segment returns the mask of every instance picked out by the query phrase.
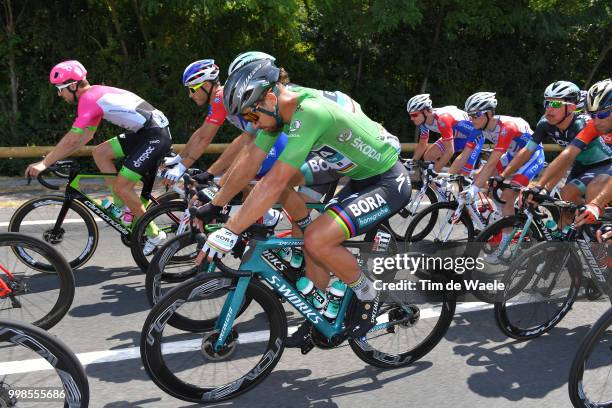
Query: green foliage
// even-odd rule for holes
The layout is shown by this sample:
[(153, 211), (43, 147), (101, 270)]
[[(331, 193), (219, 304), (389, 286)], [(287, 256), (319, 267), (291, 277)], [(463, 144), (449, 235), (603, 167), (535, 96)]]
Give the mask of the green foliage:
[[(91, 82), (127, 88), (151, 102), (169, 117), (175, 143), (184, 143), (192, 132), (201, 125), (205, 112), (193, 105), (180, 81), (183, 68), (195, 59), (214, 58), (222, 69), (222, 81), (233, 57), (244, 50), (263, 50), (276, 56), (279, 64), (288, 70), (294, 82), (315, 88), (345, 91), (361, 103), (367, 113), (405, 141), (413, 141), (414, 128), (405, 114), (405, 101), (423, 89), (432, 94), (435, 106), (462, 105), (469, 94), (481, 90), (497, 91), (500, 100), (499, 113), (522, 116), (534, 125), (540, 116), (542, 90), (553, 80), (566, 79), (584, 86), (611, 35), (612, 15), (610, 3), (603, 0), (524, 0), (520, 1), (444, 0), (421, 2), (414, 0), (233, 0), (52, 0), (4, 1), (12, 8), (14, 31), (8, 30), (6, 8), (1, 7), (0, 54), (0, 146), (54, 145), (67, 130), (75, 116), (75, 107), (64, 104), (48, 82), (48, 72), (55, 63), (67, 59), (79, 59), (88, 69)], [(18, 83), (18, 113), (13, 115), (10, 77), (11, 59)], [(102, 125), (93, 143), (99, 143), (121, 132), (117, 127)], [(595, 74), (595, 80), (608, 75), (611, 59), (608, 54)], [(238, 132), (226, 124), (216, 141), (227, 142)], [(0, 164), (0, 174), (20, 170), (17, 165)]]

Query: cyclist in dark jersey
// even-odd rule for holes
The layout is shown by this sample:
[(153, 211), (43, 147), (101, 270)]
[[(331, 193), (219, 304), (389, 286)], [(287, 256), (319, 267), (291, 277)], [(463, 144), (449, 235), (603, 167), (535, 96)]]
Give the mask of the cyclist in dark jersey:
[(612, 109), (612, 80), (605, 80), (597, 83), (589, 89), (587, 97), (587, 109), (592, 119), (580, 131), (570, 142), (568, 146), (555, 159), (546, 170), (538, 182), (537, 190), (544, 188), (549, 191), (562, 179), (569, 167), (577, 161), (572, 170), (568, 179), (574, 190), (586, 195), (586, 201), (589, 202), (605, 187), (612, 172), (612, 149), (606, 144), (601, 136), (612, 130), (612, 121), (610, 113)]

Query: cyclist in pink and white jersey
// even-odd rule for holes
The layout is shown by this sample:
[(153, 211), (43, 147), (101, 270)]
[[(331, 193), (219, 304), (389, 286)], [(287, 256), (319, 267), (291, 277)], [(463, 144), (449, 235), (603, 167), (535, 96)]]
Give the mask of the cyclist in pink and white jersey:
[[(466, 101), (465, 108), (475, 128), (482, 129), (485, 138), (495, 144), (494, 150), (491, 154), (486, 164), (477, 174), (473, 184), (465, 192), (466, 196), (474, 198), (479, 190), (485, 186), (489, 177), (502, 174), (507, 167), (511, 164), (520, 150), (528, 144), (532, 137), (533, 132), (527, 122), (522, 118), (498, 115), (494, 115), (497, 104), (494, 92), (479, 92), (470, 96)], [(534, 149), (530, 157), (512, 176), (511, 182), (518, 185), (525, 186), (542, 171), (545, 161), (542, 145), (538, 144)], [(514, 202), (518, 193), (508, 189), (503, 192), (502, 199), (507, 202), (502, 209), (503, 216), (514, 214)], [(468, 145), (465, 149), (471, 149), (472, 145)]]
[(86, 78), (87, 72), (81, 63), (74, 60), (61, 62), (53, 67), (50, 73), (50, 82), (57, 87), (59, 95), (68, 103), (78, 105), (77, 117), (70, 130), (43, 160), (29, 165), (26, 170), (26, 176), (36, 177), (39, 173), (57, 161), (69, 156), (91, 140), (100, 122), (104, 119), (128, 131), (95, 147), (93, 151), (94, 160), (101, 171), (107, 173), (116, 173), (115, 158), (126, 157), (123, 166), (111, 186), (116, 207), (122, 207), (124, 203), (137, 218), (145, 213), (145, 208), (134, 190), (134, 185), (143, 177), (155, 172), (159, 161), (171, 149), (171, 138), (168, 121), (164, 114), (146, 101), (133, 93), (122, 89), (97, 85), (90, 85)]
[[(479, 138), (480, 131), (474, 129), (468, 118), (466, 113), (455, 106), (449, 106), (438, 108), (432, 108), (432, 102), (429, 94), (420, 94), (411, 98), (407, 104), (407, 111), (412, 122), (419, 127), (420, 138), (412, 158), (416, 160), (422, 159), (435, 162), (435, 168), (438, 172), (447, 164), (454, 154), (463, 150), (467, 142), (479, 143), (481, 148), (483, 139)], [(430, 130), (438, 133), (442, 136), (432, 145), (428, 146)]]

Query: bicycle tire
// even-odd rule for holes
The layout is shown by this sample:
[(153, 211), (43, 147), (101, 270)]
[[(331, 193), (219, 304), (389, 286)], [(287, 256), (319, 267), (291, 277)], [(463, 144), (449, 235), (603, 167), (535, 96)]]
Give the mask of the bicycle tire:
[[(549, 264), (546, 270), (546, 262), (553, 262), (568, 251), (567, 243), (553, 242), (542, 242), (527, 251), (513, 262), (510, 266), (503, 282), (505, 288), (503, 300), (495, 302), (494, 309), (496, 322), (501, 331), (509, 337), (523, 341), (538, 337), (549, 331), (557, 325), (570, 310), (579, 292), (582, 273), (582, 267), (579, 257), (571, 251), (564, 265)], [(564, 296), (558, 298), (558, 302), (538, 302), (544, 304), (544, 308), (552, 309), (550, 313), (546, 310), (534, 312), (535, 301), (519, 303), (522, 293), (528, 294), (535, 293), (534, 299), (550, 296), (542, 290), (534, 289), (534, 285), (528, 288), (529, 284), (535, 277), (537, 285), (543, 277), (546, 281), (548, 277), (547, 270), (554, 274), (562, 273), (565, 266), (567, 267), (567, 289)], [(525, 273), (520, 276), (517, 283), (513, 285), (513, 280), (523, 268), (527, 268)], [(546, 312), (546, 317), (537, 321), (532, 317), (537, 314), (541, 315)], [(525, 309), (526, 318), (519, 314)], [(533, 259), (539, 259), (540, 263), (533, 262)], [(556, 275), (552, 278), (556, 279), (561, 275)], [(551, 308), (546, 305), (552, 304)], [(560, 302), (558, 306), (553, 305)]]
[[(456, 300), (454, 294), (444, 290), (442, 293), (442, 303), (439, 318), (431, 331), (425, 330), (429, 333), (425, 335), (422, 341), (415, 345), (396, 353), (390, 353), (372, 345), (373, 341), (378, 337), (384, 336), (387, 334), (379, 335), (374, 332), (369, 332), (365, 338), (357, 339), (349, 339), (349, 344), (354, 353), (363, 361), (371, 365), (382, 368), (395, 368), (410, 365), (424, 356), (432, 350), (442, 339), (446, 333), (452, 322), (456, 306)], [(410, 326), (405, 326), (411, 333), (407, 338), (416, 338), (413, 328), (418, 325), (420, 319), (413, 324), (411, 321)], [(447, 280), (440, 276), (432, 276), (431, 281), (445, 284)], [(394, 338), (395, 339), (387, 341), (394, 348), (403, 342)], [(388, 317), (390, 321), (394, 302), (388, 302), (386, 307), (390, 307)], [(358, 302), (356, 298), (352, 298), (351, 313), (354, 313), (354, 308)], [(393, 327), (393, 334), (395, 334), (397, 329), (402, 330), (401, 324)], [(381, 311), (385, 311), (385, 303), (379, 307)], [(418, 307), (411, 304), (412, 307)]]
[[(416, 203), (417, 207), (414, 213), (410, 213), (410, 207), (415, 204), (411, 201), (406, 206), (390, 217), (388, 221), (392, 232), (393, 232), (395, 239), (402, 241), (405, 240), (406, 235), (406, 231), (412, 219), (418, 212), (418, 207), (421, 203)], [(430, 205), (438, 202), (438, 197), (431, 187), (428, 187), (425, 191), (425, 195), (429, 201)], [(411, 197), (416, 197), (420, 190), (420, 186), (418, 189), (413, 185)], [(417, 234), (414, 238), (415, 241), (422, 239), (421, 234)], [(432, 223), (435, 223), (436, 219), (432, 219)]]
[[(53, 206), (59, 206), (58, 213), (65, 200), (64, 196), (51, 195), (29, 200), (17, 209), (11, 218), (8, 228), (8, 232), (20, 232), (41, 239), (57, 248), (67, 260), (71, 268), (75, 269), (85, 264), (94, 255), (99, 239), (99, 233), (97, 225), (93, 217), (85, 206), (74, 200), (70, 203), (70, 209), (74, 214), (67, 214), (68, 220), (78, 226), (82, 220), (86, 228), (86, 239), (70, 237), (70, 245), (64, 242), (66, 237), (66, 231), (64, 227), (62, 236), (56, 239), (49, 235), (49, 231), (54, 225), (56, 217), (46, 217), (41, 220), (26, 220), (27, 216), (38, 209)], [(38, 264), (38, 265), (31, 264), (32, 268), (45, 272), (53, 272), (51, 265)], [(49, 228), (30, 228), (29, 221), (35, 226), (41, 222), (51, 226)], [(22, 261), (28, 263), (27, 256), (23, 256)], [(63, 227), (70, 224), (64, 222)]]
[[(132, 231), (131, 238), (130, 248), (132, 256), (140, 269), (145, 273), (148, 269), (150, 262), (156, 251), (147, 256), (142, 252), (147, 239), (146, 232), (147, 226), (156, 219), (160, 219), (166, 215), (167, 221), (156, 223), (160, 229), (166, 233), (168, 239), (172, 238), (178, 227), (178, 224), (170, 218), (169, 220), (166, 214), (184, 213), (187, 208), (187, 203), (182, 200), (176, 200), (161, 203), (148, 209), (143, 216), (138, 219), (135, 226)], [(176, 261), (184, 261), (188, 259), (180, 259)]]
[[(157, 202), (157, 205), (168, 202), (178, 200), (182, 200), (184, 199), (182, 195), (176, 191), (172, 190), (169, 190), (164, 193), (160, 194), (160, 195), (155, 197)], [(152, 202), (147, 209), (152, 208), (155, 204)]]
[[(413, 237), (415, 231), (420, 222), (427, 216), (431, 215), (431, 217), (436, 223), (439, 217), (438, 212), (441, 210), (445, 210), (456, 211), (458, 204), (455, 202), (437, 202), (416, 214), (415, 216), (409, 225), (404, 238), (407, 248), (411, 243), (418, 242)], [(467, 233), (467, 237), (463, 237), (461, 240), (465, 239), (469, 242), (474, 240), (474, 226), (466, 211), (462, 211), (458, 221), (465, 226)], [(426, 225), (427, 230), (424, 229), (422, 233), (418, 233), (420, 238), (418, 241), (422, 241), (435, 227), (430, 221)], [(459, 240), (450, 240), (454, 242)]]
[[(499, 219), (485, 228), (474, 240), (475, 243), (479, 243), (479, 245), (475, 245), (468, 249), (469, 256), (475, 259), (480, 257), (482, 250), (486, 254), (491, 254), (495, 251), (490, 246), (492, 242), (496, 237), (500, 237), (502, 230), (509, 228), (514, 228), (512, 234), (516, 235), (521, 226), (524, 226), (527, 219), (525, 215), (521, 214), (516, 214)], [(502, 280), (507, 269), (505, 268), (497, 274), (491, 272), (492, 266), (490, 265), (486, 272), (479, 273), (477, 269), (472, 269), (467, 272), (465, 279), (469, 279), (476, 280), (480, 282), (489, 282), (494, 281), (498, 278)], [(484, 302), (493, 303), (496, 301), (496, 291), (472, 290), (471, 292), (475, 297)], [(532, 240), (540, 242), (545, 240), (545, 238), (537, 227), (536, 223), (531, 223), (527, 237), (528, 243)], [(503, 259), (503, 265), (507, 266), (511, 263), (511, 259)]]
[[(49, 282), (59, 281), (58, 290), (56, 298), (51, 300), (52, 305), (44, 315), (27, 322), (47, 330), (59, 322), (67, 313), (73, 301), (75, 292), (75, 282), (72, 270), (61, 254), (48, 244), (36, 238), (16, 233), (0, 233), (0, 247), (10, 246), (13, 253), (19, 252), (16, 248), (28, 248), (45, 258), (53, 268), (54, 274), (43, 273), (38, 276), (23, 277), (14, 268), (12, 272), (16, 284), (13, 288), (16, 293), (15, 299), (18, 303), (19, 315), (24, 316), (27, 304), (33, 304), (36, 311), (43, 309), (42, 297), (32, 298), (36, 293), (51, 293)], [(0, 307), (1, 313), (8, 311), (15, 310), (13, 299), (7, 298), (0, 298), (0, 302), (12, 303), (10, 307)], [(10, 314), (11, 319), (16, 319), (16, 314)], [(12, 268), (18, 267), (15, 263)]]
[[(571, 402), (575, 408), (608, 408), (612, 405), (612, 401), (607, 401), (604, 405), (594, 401), (591, 401), (584, 388), (584, 378), (585, 367), (589, 358), (600, 340), (605, 336), (606, 330), (612, 326), (612, 307), (607, 312), (602, 315), (594, 324), (583, 339), (575, 355), (570, 369), (570, 373), (568, 381), (568, 391)], [(609, 354), (609, 348), (605, 351)]]
[[(195, 346), (192, 358), (190, 353), (184, 360), (190, 368), (179, 368), (176, 373), (172, 370), (179, 362), (179, 357), (174, 356), (165, 360), (162, 354), (162, 347), (168, 354), (172, 344), (162, 345), (162, 334), (168, 327), (167, 322), (177, 310), (196, 298), (220, 290), (225, 291), (230, 289), (232, 282), (220, 274), (198, 276), (183, 283), (169, 292), (151, 310), (142, 329), (140, 343), (141, 359), (146, 372), (158, 387), (173, 397), (192, 402), (203, 403), (219, 402), (233, 398), (251, 389), (261, 382), (273, 369), (281, 358), (287, 333), (287, 323), (284, 309), (277, 298), (270, 289), (256, 279), (251, 279), (246, 293), (254, 300), (249, 309), (254, 307), (253, 303), (261, 307), (262, 312), (256, 311), (253, 317), (269, 321), (268, 340), (249, 342), (245, 339), (238, 343), (232, 343), (233, 350), (246, 348), (247, 352), (240, 350), (237, 354), (245, 358), (252, 355), (258, 360), (259, 350), (252, 354), (248, 353), (250, 347), (263, 347), (262, 356), (246, 374), (226, 384), (211, 386), (199, 386), (192, 381), (183, 381), (181, 377), (186, 376), (192, 370), (205, 370), (213, 364), (212, 374), (198, 374), (198, 380), (216, 381), (213, 377), (221, 376), (226, 372), (219, 369), (211, 358), (204, 362), (203, 351), (207, 351), (206, 342), (202, 337), (203, 347)], [(255, 325), (250, 325), (252, 329), (262, 330), (263, 325), (259, 322)], [(172, 340), (180, 339), (179, 334), (169, 334)], [(210, 332), (205, 335), (209, 340), (216, 332)], [(237, 363), (231, 360), (232, 369), (237, 369)], [(236, 333), (235, 339), (243, 338), (247, 333), (240, 335)], [(241, 324), (235, 322), (232, 332)], [(224, 357), (232, 357), (231, 350)], [(223, 365), (223, 355), (218, 361)], [(248, 321), (241, 328), (249, 327)], [(200, 341), (196, 336), (196, 344)], [(182, 345), (187, 342), (179, 341)], [(187, 336), (194, 336), (191, 332)]]
[[(64, 393), (64, 407), (77, 408), (89, 406), (89, 386), (87, 376), (78, 359), (65, 343), (54, 336), (35, 326), (10, 320), (0, 320), (0, 342), (9, 342), (18, 346), (23, 346), (35, 352), (48, 362), (54, 369), (63, 387)], [(7, 378), (15, 380), (7, 375), (4, 377), (0, 376), (0, 393), (5, 389), (3, 384), (12, 385), (5, 382)], [(8, 352), (7, 347), (1, 347), (2, 352)], [(14, 403), (19, 406), (18, 401)]]

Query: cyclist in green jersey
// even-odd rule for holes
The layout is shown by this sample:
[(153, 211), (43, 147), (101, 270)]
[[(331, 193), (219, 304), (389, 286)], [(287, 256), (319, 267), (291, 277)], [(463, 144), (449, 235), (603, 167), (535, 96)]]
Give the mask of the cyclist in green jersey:
[[(351, 179), (341, 192), (329, 203), (324, 214), (311, 223), (305, 231), (304, 246), (306, 253), (306, 274), (320, 289), (325, 290), (329, 282), (329, 270), (354, 289), (362, 308), (349, 326), (349, 335), (360, 338), (374, 325), (379, 297), (371, 282), (360, 269), (356, 259), (341, 243), (348, 238), (362, 234), (409, 203), (411, 189), (408, 172), (398, 161), (397, 150), (380, 137), (381, 127), (361, 112), (349, 112), (322, 96), (298, 94), (289, 90), (278, 82), (278, 69), (269, 61), (258, 61), (245, 66), (231, 75), (225, 85), (224, 103), (229, 114), (240, 114), (261, 131), (254, 142), (257, 147), (244, 167), (237, 169), (229, 176), (238, 180), (251, 178), (257, 167), (282, 130), (288, 135), (287, 145), (272, 168), (255, 187), (241, 209), (229, 219), (224, 228), (210, 235), (198, 259), (199, 263), (206, 255), (210, 258), (229, 252), (236, 243), (238, 236), (279, 199), (284, 190), (299, 173), (299, 169), (311, 151), (315, 152), (337, 171)], [(211, 204), (225, 205), (239, 189), (238, 185), (216, 195)], [(231, 184), (229, 179), (224, 187)]]

